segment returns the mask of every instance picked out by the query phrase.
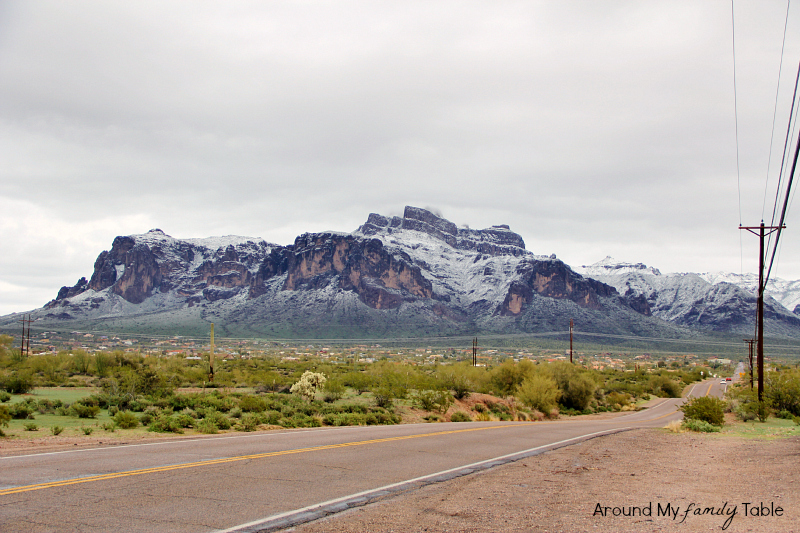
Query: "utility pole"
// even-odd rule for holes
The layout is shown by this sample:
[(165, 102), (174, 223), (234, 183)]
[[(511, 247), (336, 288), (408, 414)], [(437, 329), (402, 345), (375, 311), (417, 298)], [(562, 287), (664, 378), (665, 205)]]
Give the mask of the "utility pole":
[(26, 318), (24, 314), (23, 317), (21, 321), (22, 323), (22, 333), (21, 337), (20, 354), (21, 359), (24, 355), (25, 342), (26, 334)]
[(764, 346), (763, 335), (764, 291), (765, 287), (764, 274), (765, 261), (764, 238), (774, 232), (785, 228), (785, 225), (777, 226), (765, 226), (763, 220), (759, 226), (753, 227), (746, 227), (740, 226), (740, 229), (746, 230), (755, 235), (759, 235), (759, 278), (757, 308), (757, 354), (758, 382), (758, 402), (763, 401), (763, 350)]
[(750, 383), (751, 391), (754, 387), (754, 370), (753, 365), (754, 349), (754, 345), (755, 339), (743, 339), (747, 344), (748, 342), (749, 356)]
[(570, 319), (569, 334), (570, 332), (570, 363), (573, 363), (573, 325), (574, 327), (573, 319)]
[(30, 313), (28, 316), (28, 329), (27, 333), (26, 350), (26, 355), (30, 356), (30, 345), (31, 325), (32, 319)]
[(476, 336), (473, 340), (472, 348), (473, 362), (473, 367), (477, 366), (477, 352), (478, 340)]
[(209, 362), (210, 364), (209, 381), (213, 383), (214, 379), (214, 323), (211, 323), (210, 328), (210, 353)]

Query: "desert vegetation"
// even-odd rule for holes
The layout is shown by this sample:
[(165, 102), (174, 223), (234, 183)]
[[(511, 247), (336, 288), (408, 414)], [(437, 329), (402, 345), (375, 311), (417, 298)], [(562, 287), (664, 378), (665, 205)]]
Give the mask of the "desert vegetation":
[[(368, 363), (334, 364), (318, 357), (294, 360), (271, 357), (217, 361), (213, 383), (209, 379), (209, 360), (174, 356), (146, 357), (122, 351), (89, 353), (79, 351), (21, 357), (10, 349), (8, 337), (0, 345), (0, 429), (21, 420), (55, 430), (67, 428), (88, 435), (93, 431), (140, 430), (175, 433), (192, 432), (248, 431), (273, 427), (283, 428), (401, 423), (405, 421), (538, 420), (562, 416), (635, 409), (636, 402), (654, 396), (678, 397), (685, 385), (701, 379), (700, 368), (654, 368), (633, 370), (593, 370), (565, 362), (535, 362), (525, 359), (478, 367), (465, 363), (418, 365), (386, 359)], [(60, 392), (74, 389), (78, 397)]]

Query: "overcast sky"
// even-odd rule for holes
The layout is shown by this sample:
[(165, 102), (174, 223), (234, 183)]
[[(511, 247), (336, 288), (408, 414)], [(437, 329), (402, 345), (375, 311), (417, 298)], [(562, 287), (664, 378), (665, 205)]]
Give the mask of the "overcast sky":
[[(766, 218), (771, 216), (800, 47), (800, 5), (790, 10), (769, 183), (767, 175), (786, 1), (735, 1), (740, 177), (737, 181), (730, 1), (437, 1), (151, 2), (3, 0), (0, 11), (0, 314), (38, 308), (81, 276), (91, 277), (94, 260), (119, 235), (142, 233), (156, 227), (177, 238), (233, 234), (259, 237), (285, 246), (303, 231), (354, 231), (373, 212), (401, 215), (404, 205), (436, 208), (446, 219), (475, 228), (508, 223), (536, 254), (555, 254), (571, 266), (588, 265), (607, 256), (657, 267), (663, 272), (756, 271), (758, 239), (737, 229), (760, 222), (767, 189)], [(775, 276), (800, 280), (800, 217), (790, 208)]]

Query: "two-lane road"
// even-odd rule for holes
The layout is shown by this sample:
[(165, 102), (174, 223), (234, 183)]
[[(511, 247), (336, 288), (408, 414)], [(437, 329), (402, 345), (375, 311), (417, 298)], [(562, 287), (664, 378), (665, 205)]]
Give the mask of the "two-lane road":
[[(203, 532), (223, 530), (327, 502), (334, 509), (350, 496), (369, 497), (371, 491), (444, 472), (480, 467), (480, 463), (507, 456), (524, 456), (627, 428), (660, 427), (681, 416), (675, 409), (683, 400), (666, 398), (647, 410), (607, 419), (574, 419), (550, 422), (486, 422), (331, 428), (228, 435), (0, 458), (0, 531), (109, 531), (146, 532), (169, 531)], [(694, 386), (694, 396), (716, 392), (711, 381)]]

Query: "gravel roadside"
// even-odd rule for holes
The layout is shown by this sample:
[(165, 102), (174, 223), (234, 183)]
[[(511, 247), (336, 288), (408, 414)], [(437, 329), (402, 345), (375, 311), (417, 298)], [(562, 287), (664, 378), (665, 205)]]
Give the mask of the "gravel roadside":
[(299, 533), (334, 532), (396, 532), (417, 531), (440, 532), (519, 531), (564, 532), (690, 532), (705, 531), (756, 532), (800, 532), (800, 436), (771, 441), (692, 433), (676, 434), (648, 428), (595, 439), (446, 482), (434, 484), (287, 530)]

